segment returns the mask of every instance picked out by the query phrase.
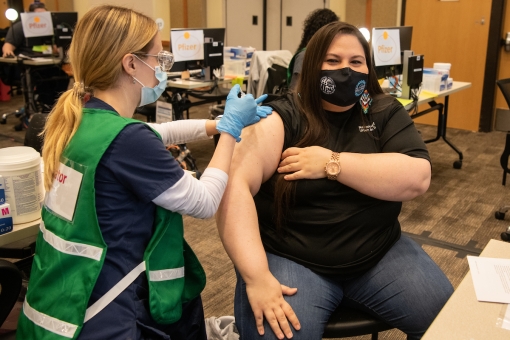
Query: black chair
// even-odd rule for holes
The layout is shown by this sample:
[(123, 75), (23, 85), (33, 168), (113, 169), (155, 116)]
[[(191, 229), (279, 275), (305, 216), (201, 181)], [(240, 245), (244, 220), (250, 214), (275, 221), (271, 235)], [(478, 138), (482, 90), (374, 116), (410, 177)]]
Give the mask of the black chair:
[[(10, 313), (18, 299), (22, 286), (22, 274), (16, 265), (4, 259), (0, 259), (0, 284), (1, 288), (0, 295), (0, 326), (2, 325)], [(15, 331), (0, 334), (0, 340), (8, 340), (15, 339)]]
[(323, 338), (340, 338), (358, 336), (370, 334), (372, 335), (371, 340), (378, 340), (378, 332), (389, 330), (395, 328), (388, 325), (382, 321), (366, 313), (351, 307), (343, 302), (338, 307), (331, 316), (326, 326), (323, 336)]
[[(507, 132), (505, 146), (500, 159), (500, 163), (503, 170), (502, 185), (506, 185), (506, 177), (510, 170), (508, 166), (508, 163), (510, 155), (510, 111), (497, 108), (496, 113), (495, 130)], [(510, 78), (506, 79), (503, 79), (496, 82), (500, 89), (509, 107), (510, 107)], [(495, 212), (496, 219), (503, 220), (507, 211), (510, 210), (510, 205), (505, 205)], [(510, 242), (510, 227), (505, 232), (501, 233), (501, 238), (505, 241)]]
[(286, 93), (288, 89), (287, 78), (287, 68), (274, 63), (272, 66), (267, 69), (268, 73), (268, 76), (266, 84), (266, 93), (268, 94), (268, 98), (263, 103), (267, 103), (273, 100)]
[(24, 146), (28, 146), (33, 148), (41, 154), (42, 153), (43, 139), (41, 135), (43, 131), (48, 117), (48, 113), (34, 113), (31, 118), (29, 125), (25, 135)]

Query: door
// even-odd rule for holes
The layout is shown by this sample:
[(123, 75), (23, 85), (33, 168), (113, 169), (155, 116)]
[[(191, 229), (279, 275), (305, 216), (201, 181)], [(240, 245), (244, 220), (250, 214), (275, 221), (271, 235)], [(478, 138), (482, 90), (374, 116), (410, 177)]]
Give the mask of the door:
[(254, 47), (258, 50), (263, 50), (263, 0), (226, 0), (226, 41), (225, 46), (241, 46), (245, 47), (249, 46)]
[(294, 53), (298, 47), (301, 41), (303, 26), (303, 22), (310, 12), (319, 8), (329, 8), (329, 1), (321, 0), (281, 0), (282, 9), (281, 18), (281, 50), (288, 50)]
[[(406, 0), (405, 5), (405, 25), (413, 26), (412, 49), (416, 54), (423, 54), (425, 59), (425, 67), (432, 67), (434, 62), (446, 62), (452, 64), (451, 75), (454, 81), (464, 81), (472, 83), (472, 88), (450, 95), (449, 107), (448, 127), (477, 131), (479, 126), (486, 58), (488, 43), (489, 22), (491, 10), (491, 1), (470, 1)], [(436, 125), (438, 117), (430, 114), (423, 117), (416, 119), (417, 122)]]

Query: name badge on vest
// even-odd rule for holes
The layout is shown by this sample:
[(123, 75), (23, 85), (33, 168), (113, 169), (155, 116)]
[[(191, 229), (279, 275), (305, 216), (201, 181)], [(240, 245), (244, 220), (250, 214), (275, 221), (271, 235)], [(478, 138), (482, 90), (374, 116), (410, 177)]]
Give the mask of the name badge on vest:
[(74, 220), (73, 219), (79, 191), (82, 182), (83, 174), (76, 170), (61, 163), (53, 182), (52, 189), (46, 194), (45, 203), (46, 207), (56, 214), (70, 221)]

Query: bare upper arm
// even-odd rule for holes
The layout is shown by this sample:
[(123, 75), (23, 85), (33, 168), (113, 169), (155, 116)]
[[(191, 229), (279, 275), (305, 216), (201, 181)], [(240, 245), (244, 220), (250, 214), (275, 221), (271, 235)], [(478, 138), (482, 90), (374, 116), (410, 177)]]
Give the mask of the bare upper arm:
[(258, 192), (260, 185), (271, 177), (279, 164), (282, 152), (284, 137), (284, 128), (282, 119), (274, 110), (273, 113), (266, 118), (255, 124), (243, 129), (241, 136), (242, 140), (236, 145), (232, 161), (230, 175), (231, 182), (241, 181), (249, 185), (251, 194), (254, 195)]

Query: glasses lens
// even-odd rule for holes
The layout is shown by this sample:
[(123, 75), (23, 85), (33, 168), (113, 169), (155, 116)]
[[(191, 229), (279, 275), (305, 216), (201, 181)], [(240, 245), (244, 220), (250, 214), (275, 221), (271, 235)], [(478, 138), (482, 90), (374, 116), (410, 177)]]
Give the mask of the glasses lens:
[(159, 64), (163, 70), (164, 71), (166, 72), (170, 70), (174, 63), (174, 59), (173, 54), (167, 51), (162, 51), (158, 53), (158, 60)]

